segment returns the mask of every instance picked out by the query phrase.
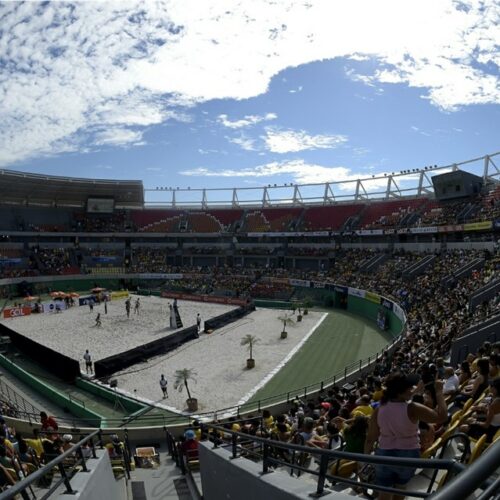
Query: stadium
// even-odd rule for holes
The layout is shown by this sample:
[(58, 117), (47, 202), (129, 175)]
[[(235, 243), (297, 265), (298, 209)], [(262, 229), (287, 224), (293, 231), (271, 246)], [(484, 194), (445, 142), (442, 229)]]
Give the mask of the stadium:
[[(226, 189), (186, 189), (144, 186), (141, 180), (82, 179), (0, 169), (0, 276), (1, 318), (0, 386), (5, 448), (12, 446), (11, 468), (3, 462), (4, 498), (68, 498), (206, 498), (339, 498), (383, 496), (397, 492), (387, 485), (375, 484), (373, 473), (379, 466), (413, 471), (403, 494), (418, 498), (497, 498), (499, 493), (500, 433), (497, 386), (500, 352), (500, 215), (499, 152), (453, 164), (428, 166), (348, 181)], [(384, 407), (380, 394), (396, 369), (412, 382), (413, 397), (427, 406), (428, 425), (420, 427), (419, 458), (372, 455), (370, 415)], [(166, 375), (166, 395), (158, 380)]]

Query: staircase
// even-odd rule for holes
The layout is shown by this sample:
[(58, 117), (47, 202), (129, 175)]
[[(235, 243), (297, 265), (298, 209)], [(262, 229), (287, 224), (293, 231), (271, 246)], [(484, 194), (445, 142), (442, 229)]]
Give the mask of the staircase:
[(179, 312), (177, 304), (173, 304), (175, 305), (173, 307), (175, 316), (176, 324), (176, 328), (182, 328), (183, 326), (183, 325)]

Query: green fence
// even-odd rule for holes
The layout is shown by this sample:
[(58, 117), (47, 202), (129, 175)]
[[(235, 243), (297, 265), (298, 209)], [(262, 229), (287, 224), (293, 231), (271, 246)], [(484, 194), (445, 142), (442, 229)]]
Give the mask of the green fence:
[(144, 410), (148, 406), (105, 387), (103, 387), (95, 383), (81, 378), (76, 378), (76, 386), (81, 388), (90, 393), (114, 403), (118, 402), (128, 412), (133, 413)]
[[(381, 305), (360, 297), (348, 295), (347, 310), (352, 313), (366, 318), (372, 321), (376, 322), (378, 313), (381, 307)], [(391, 311), (387, 311), (387, 330), (395, 337), (401, 333), (403, 326), (403, 322)]]
[(21, 381), (64, 410), (68, 411), (75, 416), (91, 421), (94, 426), (99, 427), (103, 418), (102, 416), (80, 404), (69, 396), (62, 393), (47, 385), (39, 379), (29, 373), (4, 356), (0, 354), (0, 365), (14, 375)]

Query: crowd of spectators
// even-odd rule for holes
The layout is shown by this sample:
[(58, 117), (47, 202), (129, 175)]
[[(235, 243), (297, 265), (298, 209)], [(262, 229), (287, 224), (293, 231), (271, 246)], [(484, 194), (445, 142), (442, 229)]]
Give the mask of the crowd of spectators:
[(70, 251), (70, 249), (64, 248), (42, 248), (38, 246), (34, 246), (32, 249), (34, 256), (34, 261), (38, 264), (39, 270), (41, 274), (50, 275), (65, 274), (72, 266)]
[(319, 246), (317, 247), (291, 247), (289, 246), (286, 251), (287, 255), (293, 256), (316, 257), (323, 257), (328, 255), (331, 250), (327, 248)]
[[(4, 418), (0, 416), (0, 489), (3, 490), (10, 487), (23, 478), (35, 472), (59, 456), (71, 449), (74, 445), (86, 436), (81, 435), (74, 438), (71, 434), (60, 432), (56, 418), (42, 411), (40, 415), (40, 427), (35, 429), (31, 436), (23, 435), (13, 427), (6, 424)], [(100, 446), (107, 450), (114, 472), (118, 464), (123, 471), (125, 467), (124, 460), (130, 460), (124, 445), (117, 435), (101, 436), (102, 442), (94, 442), (94, 446)], [(91, 458), (92, 450), (88, 442), (79, 449), (70, 454), (63, 460), (62, 465), (66, 469), (66, 474), (72, 475), (72, 469), (80, 460)], [(45, 489), (51, 487), (55, 470), (54, 468), (40, 478), (34, 486)], [(7, 416), (16, 416), (3, 411), (4, 407), (1, 413)]]
[(82, 232), (130, 232), (133, 228), (124, 211), (115, 211), (111, 214), (89, 214), (81, 212), (73, 214), (73, 231)]
[(475, 213), (478, 210), (480, 201), (479, 199), (473, 200), (466, 199), (468, 200), (443, 202), (439, 206), (435, 206), (429, 210), (421, 213), (419, 218), (415, 225), (418, 226), (434, 226), (456, 224), (463, 222), (458, 220), (460, 214), (469, 206), (471, 214)]
[[(443, 289), (441, 281), (453, 271), (469, 263), (483, 252), (450, 251), (438, 255), (431, 268), (410, 282), (404, 281), (400, 276), (404, 268), (419, 259), (416, 255), (398, 254), (369, 277), (353, 273), (349, 265), (345, 274), (360, 287), (395, 297), (405, 306), (408, 317), (408, 327), (396, 350), (380, 356), (370, 374), (342, 387), (334, 387), (309, 400), (296, 399), (286, 413), (272, 414), (265, 409), (261, 415), (240, 421), (232, 420), (224, 424), (227, 429), (280, 441), (306, 445), (312, 448), (340, 449), (358, 453), (371, 453), (375, 442), (379, 443), (377, 454), (404, 457), (428, 456), (439, 438), (443, 441), (460, 430), (469, 434), (473, 450), (475, 441), (484, 435), (481, 442), (487, 444), (500, 435), (500, 343), (485, 343), (476, 354), (471, 354), (458, 366), (452, 366), (445, 361), (451, 342), (474, 315), (468, 308), (470, 294), (486, 283), (499, 277), (500, 263), (497, 256), (487, 255), (486, 265)], [(374, 473), (377, 484), (384, 486), (405, 485), (411, 480), (416, 470), (377, 466)], [(345, 463), (335, 461), (328, 470), (335, 475)], [(361, 264), (368, 255), (358, 254), (349, 261)], [(498, 295), (487, 304), (496, 310), (499, 302)], [(281, 459), (292, 461), (292, 455), (281, 451)], [(214, 439), (224, 440), (224, 434), (212, 432)], [(343, 276), (337, 270), (336, 279), (342, 280)], [(202, 434), (209, 436), (211, 432), (208, 427)], [(390, 443), (396, 448), (404, 450), (395, 453)], [(199, 423), (191, 428), (196, 434)], [(381, 493), (378, 498), (392, 498)]]
[(165, 273), (170, 273), (170, 268), (167, 264), (168, 249), (164, 248), (134, 247), (132, 254), (132, 260), (129, 266), (129, 271), (133, 273), (145, 273), (150, 272)]
[[(412, 449), (424, 454), (436, 439), (457, 428), (455, 424), (475, 438), (482, 432), (490, 442), (500, 429), (499, 387), (498, 383), (500, 354), (500, 344), (485, 344), (476, 355), (471, 355), (459, 366), (451, 366), (445, 362), (452, 340), (471, 322), (499, 309), (500, 300), (498, 295), (474, 311), (469, 310), (469, 298), (476, 290), (500, 276), (500, 257), (487, 252), (457, 250), (439, 253), (429, 268), (411, 280), (404, 280), (404, 270), (424, 257), (420, 253), (396, 252), (367, 276), (359, 272), (359, 268), (376, 254), (368, 249), (339, 252), (332, 270), (309, 272), (280, 269), (262, 269), (257, 273), (252, 269), (226, 268), (202, 274), (201, 269), (165, 267), (170, 272), (181, 272), (186, 275), (180, 280), (169, 280), (167, 284), (190, 292), (210, 293), (219, 288), (233, 290), (238, 286), (249, 284), (248, 293), (262, 297), (292, 290), (284, 278), (314, 279), (361, 288), (395, 298), (405, 309), (408, 321), (406, 330), (394, 353), (386, 352), (378, 358), (371, 374), (358, 380), (351, 386), (333, 387), (315, 399), (304, 401), (297, 399), (286, 413), (273, 415), (266, 411), (258, 418), (249, 418), (244, 422), (229, 422), (227, 428), (287, 442), (301, 443), (311, 447), (330, 448), (343, 447), (347, 452), (370, 453), (374, 442), (390, 431), (378, 416), (381, 412), (406, 416), (406, 430), (411, 433)], [(483, 266), (443, 287), (443, 280), (481, 256), (486, 259)], [(382, 485), (405, 484), (413, 473), (399, 475), (377, 468), (376, 474)], [(155, 258), (154, 250), (142, 255), (145, 260)], [(473, 401), (473, 406), (463, 411), (469, 400)], [(185, 441), (193, 441), (193, 436), (190, 432)], [(185, 448), (195, 448), (191, 442)], [(432, 384), (427, 383), (430, 372)], [(443, 397), (447, 405), (443, 411)], [(461, 413), (454, 421), (454, 414)]]
[(249, 295), (253, 298), (278, 299), (281, 300), (289, 300), (294, 292), (294, 288), (290, 284), (285, 281), (279, 281), (275, 280), (271, 281), (261, 281), (252, 283), (249, 289)]

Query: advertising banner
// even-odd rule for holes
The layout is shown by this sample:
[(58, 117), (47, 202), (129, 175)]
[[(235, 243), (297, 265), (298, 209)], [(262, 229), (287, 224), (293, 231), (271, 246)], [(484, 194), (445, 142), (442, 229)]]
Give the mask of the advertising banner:
[(129, 292), (126, 290), (122, 290), (120, 291), (115, 291), (111, 292), (110, 297), (111, 295), (111, 300), (129, 297)]
[(365, 294), (365, 299), (371, 302), (373, 302), (380, 305), (381, 299), (380, 295), (377, 294), (372, 292), (366, 291)]
[(392, 310), (393, 308), (393, 303), (387, 299), (386, 299), (382, 297), (381, 300), (381, 302), (382, 306), (389, 310)]
[(486, 230), (490, 230), (492, 227), (492, 221), (481, 221), (483, 222), (468, 223), (463, 225), (464, 232), (465, 231), (471, 231)]
[(329, 236), (329, 231), (311, 231), (307, 232), (251, 232), (247, 233), (248, 238), (249, 237), (296, 237), (305, 236), (309, 237), (314, 236), (312, 237), (323, 236)]
[(348, 293), (348, 287), (341, 286), (337, 285), (334, 286), (334, 291), (339, 293), (346, 294)]
[(94, 296), (90, 295), (89, 296), (81, 297), (79, 297), (78, 302), (79, 302), (79, 306), (83, 306), (88, 305), (89, 301), (92, 300), (95, 302), (95, 300)]
[(43, 313), (55, 313), (60, 312), (66, 309), (66, 303), (63, 301), (53, 301), (51, 302), (46, 302), (41, 304)]
[(0, 256), (0, 265), (3, 264), (5, 265), (10, 264), (18, 264), (22, 262), (22, 259), (20, 258), (9, 258)]
[(93, 256), (95, 257), (91, 257), (92, 261), (96, 263), (108, 263), (116, 261), (117, 257), (115, 256)]
[(435, 233), (437, 233), (439, 229), (435, 226), (427, 226), (425, 227), (418, 227), (410, 228), (410, 233), (415, 234)]
[(140, 273), (139, 275), (138, 273), (138, 278), (143, 279), (159, 279), (178, 280), (183, 279), (184, 275), (181, 273)]
[(364, 298), (365, 296), (365, 291), (359, 289), (348, 287), (348, 294), (354, 296), (361, 297), (359, 298)]
[(384, 230), (382, 229), (373, 229), (369, 230), (357, 230), (356, 229), (355, 234), (363, 236), (372, 235), (382, 235), (384, 234)]
[(20, 307), (8, 308), (4, 309), (3, 314), (4, 318), (10, 318), (22, 316), (26, 316), (31, 314), (31, 307), (23, 306), (25, 307)]
[(320, 282), (314, 281), (312, 282), (311, 283), (312, 287), (315, 288), (321, 289), (325, 288), (325, 284), (324, 282)]
[(243, 306), (243, 305), (247, 304), (247, 301), (243, 299), (238, 299), (227, 297), (222, 297), (206, 295), (196, 295), (188, 294), (177, 292), (163, 291), (161, 294), (162, 297), (167, 298), (182, 300), (196, 301), (201, 302), (214, 303)]
[(403, 309), (396, 303), (393, 303), (393, 311), (396, 316), (402, 321), (404, 321), (405, 317)]
[[(282, 284), (286, 285), (289, 284), (289, 279), (287, 278), (278, 278), (270, 277), (269, 279), (268, 277), (268, 282), (270, 282), (276, 284)], [(266, 281), (266, 278), (262, 278), (263, 281)]]
[(439, 226), (438, 228), (438, 232), (442, 232), (446, 233), (451, 232), (459, 232), (463, 231), (464, 228), (463, 225), (445, 225), (443, 226)]

